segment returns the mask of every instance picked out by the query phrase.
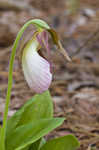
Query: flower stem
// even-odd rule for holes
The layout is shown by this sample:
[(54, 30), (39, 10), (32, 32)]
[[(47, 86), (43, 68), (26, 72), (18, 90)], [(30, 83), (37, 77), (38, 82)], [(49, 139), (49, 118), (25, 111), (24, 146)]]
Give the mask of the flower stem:
[(8, 86), (6, 98), (5, 109), (4, 111), (3, 124), (2, 128), (0, 132), (0, 150), (5, 150), (5, 140), (6, 130), (7, 122), (8, 112), (10, 101), (11, 93), (13, 78), (13, 68), (15, 56), (17, 47), (20, 39), (22, 35), (25, 30), (30, 24), (34, 24), (37, 28), (43, 28), (48, 29), (50, 28), (44, 21), (37, 19), (33, 19), (35, 20), (31, 20), (29, 21), (22, 27), (17, 36), (13, 46), (11, 55), (10, 60), (9, 67), (8, 82)]

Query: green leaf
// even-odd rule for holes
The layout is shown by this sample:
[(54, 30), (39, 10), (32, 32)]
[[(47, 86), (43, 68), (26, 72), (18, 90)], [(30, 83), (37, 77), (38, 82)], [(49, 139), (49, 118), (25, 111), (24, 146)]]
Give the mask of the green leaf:
[(68, 136), (61, 137), (54, 139), (51, 140), (45, 143), (40, 150), (77, 150), (78, 146), (79, 148), (79, 143), (76, 138), (72, 135), (66, 135)]
[(50, 119), (40, 119), (36, 121), (34, 121), (28, 124), (20, 126), (21, 127), (16, 128), (14, 132), (11, 133), (9, 138), (7, 139), (6, 140), (6, 150), (21, 150), (21, 149), (26, 147), (30, 144), (33, 143), (39, 139), (47, 134), (55, 128), (62, 124), (64, 120), (63, 118), (52, 118)]
[(38, 150), (41, 140), (42, 139), (38, 140), (38, 141), (33, 143), (29, 146), (29, 150)]
[(26, 147), (21, 150), (40, 150), (40, 149), (46, 142), (47, 141), (43, 138), (42, 138), (37, 141), (33, 143), (27, 147)]
[(24, 111), (21, 116), (19, 123), (18, 121), (18, 126), (24, 124), (28, 123), (32, 121), (38, 120), (39, 119), (52, 118), (53, 114), (53, 106), (51, 97), (48, 91), (46, 92), (45, 92), (42, 94), (35, 95), (34, 98), (33, 98), (28, 102), (27, 103), (23, 109), (24, 109)]
[[(43, 138), (42, 138), (40, 143), (39, 148), (38, 150), (40, 150), (40, 149), (46, 142), (47, 141)], [(32, 149), (31, 148), (31, 150), (32, 150)]]
[(39, 139), (39, 140), (24, 148), (21, 150), (38, 150), (40, 145), (41, 139)]
[[(26, 148), (20, 149), (23, 150), (30, 150), (29, 147), (24, 147)], [(37, 150), (36, 148), (35, 150)]]
[[(28, 123), (34, 120), (34, 121), (43, 118), (41, 119), (46, 118), (52, 118), (53, 114), (53, 106), (51, 97), (49, 91), (47, 91), (42, 94), (35, 95), (35, 96), (28, 101), (27, 102), (23, 107), (19, 110), (8, 120), (7, 129), (7, 134), (6, 138), (8, 139), (10, 138), (10, 134), (16, 129), (16, 127), (20, 126), (20, 125)], [(31, 145), (34, 147), (36, 146), (34, 145), (38, 145), (38, 140), (36, 144), (36, 142)], [(24, 149), (28, 150), (30, 148), (28, 147)]]
[[(28, 145), (28, 150), (40, 150), (40, 149), (46, 142), (47, 141), (43, 138), (42, 138), (37, 141), (33, 143), (29, 146)], [(25, 150), (27, 149), (23, 149), (21, 150)]]
[(51, 97), (49, 92), (47, 91), (42, 94), (35, 95), (35, 96), (28, 101), (27, 102), (23, 107), (19, 110), (8, 120), (7, 127), (7, 138), (11, 133), (11, 131), (12, 133), (14, 129), (15, 131), (15, 128), (21, 125), (23, 125), (29, 123), (29, 122), (45, 118), (52, 118), (53, 114), (53, 106)]

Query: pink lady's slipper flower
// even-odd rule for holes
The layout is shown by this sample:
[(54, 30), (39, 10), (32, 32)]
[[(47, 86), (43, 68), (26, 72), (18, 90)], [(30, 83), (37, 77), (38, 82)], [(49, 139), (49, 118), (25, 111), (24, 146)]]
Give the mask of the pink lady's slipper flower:
[[(23, 51), (22, 60), (22, 64), (24, 75), (28, 84), (31, 89), (37, 93), (41, 93), (45, 91), (49, 88), (50, 85), (52, 80), (52, 75), (50, 71), (50, 64), (49, 62), (39, 55), (38, 51), (41, 46), (42, 43), (47, 42), (46, 39), (40, 37), (40, 32), (37, 36), (39, 37), (34, 36), (30, 41), (29, 40)], [(47, 43), (45, 43), (47, 47)], [(44, 40), (46, 41), (41, 41)]]
[[(30, 41), (28, 41), (23, 51), (22, 60), (22, 66), (25, 78), (29, 86), (33, 91), (37, 93), (41, 93), (47, 90), (48, 90), (49, 87), (51, 83), (52, 79), (52, 74), (50, 70), (51, 66), (50, 67), (51, 63), (41, 56), (40, 56), (38, 52), (39, 50), (42, 46), (46, 48), (48, 55), (49, 57), (50, 55), (50, 51), (48, 43), (48, 36), (46, 32), (44, 31), (36, 33), (35, 33), (33, 37)], [(50, 57), (49, 58), (50, 60)]]

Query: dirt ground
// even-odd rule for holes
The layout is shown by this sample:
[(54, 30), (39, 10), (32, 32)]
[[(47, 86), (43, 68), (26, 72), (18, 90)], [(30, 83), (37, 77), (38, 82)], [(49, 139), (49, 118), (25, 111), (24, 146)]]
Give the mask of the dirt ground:
[[(2, 121), (5, 99), (7, 86), (8, 72), (8, 64), (11, 52), (12, 45), (17, 33), (23, 24), (30, 19), (40, 18), (48, 22), (59, 34), (61, 40), (64, 46), (67, 50), (69, 54), (72, 59), (72, 63), (67, 63), (65, 59), (58, 52), (51, 42), (51, 55), (53, 63), (53, 81), (50, 88), (51, 94), (53, 98), (55, 110), (55, 116), (62, 116), (66, 117), (64, 124), (46, 137), (49, 138), (60, 136), (70, 133), (74, 134), (79, 140), (81, 144), (79, 150), (99, 150), (99, 0), (81, 0), (75, 3), (72, 3), (73, 0), (49, 0), (51, 1), (45, 0), (25, 0), (21, 1), (17, 0), (0, 0), (0, 120)], [(24, 79), (20, 62), (17, 56), (16, 57), (13, 75), (14, 76), (12, 93), (11, 98), (11, 103), (9, 112), (9, 116), (10, 116), (25, 103), (26, 100), (33, 96), (33, 92), (28, 88), (27, 84)], [(32, 28), (30, 28), (28, 32), (32, 32)]]

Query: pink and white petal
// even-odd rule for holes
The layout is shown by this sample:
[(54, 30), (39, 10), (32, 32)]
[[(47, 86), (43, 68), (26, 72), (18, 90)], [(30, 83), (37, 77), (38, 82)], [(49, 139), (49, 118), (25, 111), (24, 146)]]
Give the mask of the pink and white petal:
[(48, 33), (45, 31), (44, 31), (42, 32), (38, 34), (37, 33), (37, 37), (36, 35), (38, 41), (40, 45), (46, 49), (47, 53), (47, 60), (48, 60), (50, 64), (50, 69), (52, 73), (53, 67), (51, 59), (50, 51), (51, 51), (49, 46), (48, 39)]
[(35, 49), (35, 46), (33, 44), (35, 44), (34, 42), (27, 50), (25, 48), (25, 53), (23, 54), (22, 61), (22, 66), (24, 74), (25, 77), (28, 84), (31, 89), (37, 93), (41, 93), (47, 90), (48, 90), (49, 87), (51, 83), (52, 79), (52, 75), (50, 71), (50, 65), (44, 58), (39, 55)]

